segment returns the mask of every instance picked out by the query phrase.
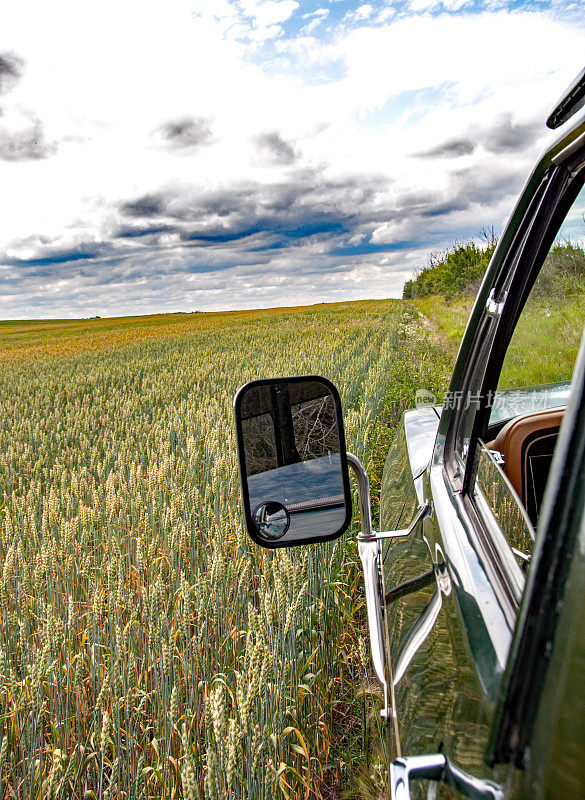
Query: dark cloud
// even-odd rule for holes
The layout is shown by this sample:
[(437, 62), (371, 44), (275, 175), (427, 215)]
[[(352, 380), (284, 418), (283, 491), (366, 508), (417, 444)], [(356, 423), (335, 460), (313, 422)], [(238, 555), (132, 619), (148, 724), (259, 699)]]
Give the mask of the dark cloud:
[(104, 242), (84, 242), (73, 248), (65, 249), (55, 249), (50, 246), (42, 248), (38, 256), (24, 259), (14, 258), (5, 258), (1, 261), (2, 265), (27, 269), (34, 268), (36, 276), (40, 274), (36, 268), (65, 266), (69, 264), (80, 262), (90, 262), (96, 259), (107, 257), (113, 252), (110, 243)]
[(210, 121), (201, 117), (185, 117), (180, 119), (169, 121), (159, 128), (157, 132), (168, 147), (178, 150), (187, 149), (192, 149), (204, 144), (209, 143), (212, 139), (212, 133)]
[(0, 54), (0, 94), (4, 94), (11, 90), (22, 75), (23, 62), (19, 57), (12, 53), (5, 52)]
[(51, 269), (58, 273), (95, 273), (114, 264), (123, 265), (123, 283), (136, 273), (149, 279), (156, 274), (217, 272), (246, 265), (281, 270), (283, 263), (292, 264), (305, 257), (316, 271), (331, 267), (333, 260), (343, 258), (350, 265), (383, 253), (390, 254), (425, 246), (449, 235), (450, 215), (457, 215), (460, 227), (460, 214), (481, 207), (488, 207), (510, 192), (516, 169), (503, 163), (497, 171), (472, 169), (452, 171), (445, 192), (401, 192), (390, 204), (387, 200), (388, 180), (382, 176), (357, 176), (334, 180), (318, 169), (295, 170), (287, 183), (268, 185), (250, 182), (202, 191), (186, 186), (176, 186), (127, 201), (119, 207), (120, 221), (101, 242), (78, 243), (69, 250), (39, 240), (36, 254), (28, 260), (9, 259), (6, 263), (22, 271)]
[(259, 135), (254, 139), (261, 158), (273, 164), (289, 165), (295, 162), (296, 158), (296, 154), (294, 148), (277, 132), (267, 132)]
[(518, 174), (517, 165), (501, 158), (497, 163), (492, 165), (491, 171), (472, 167), (462, 170), (453, 171), (450, 176), (449, 194), (458, 204), (460, 211), (475, 205), (487, 208), (494, 205), (504, 198), (517, 194), (522, 184), (522, 176)]
[(164, 211), (164, 195), (147, 194), (135, 200), (124, 203), (121, 208), (121, 213), (125, 216), (147, 218), (161, 216)]
[(470, 139), (453, 139), (445, 142), (425, 151), (415, 154), (415, 157), (426, 158), (454, 158), (472, 154), (476, 147), (475, 143)]
[(42, 122), (32, 114), (28, 114), (19, 119), (20, 124), (15, 128), (0, 125), (0, 160), (11, 161), (22, 161), (43, 159), (49, 157), (55, 153), (57, 148), (55, 144), (46, 142)]
[(49, 266), (59, 264), (64, 264), (79, 261), (85, 261), (93, 259), (97, 257), (94, 253), (81, 251), (67, 251), (54, 254), (50, 256), (38, 258), (27, 259), (23, 262), (18, 260), (12, 260), (9, 264), (16, 267), (19, 263), (23, 263), (31, 267), (36, 267)]
[(507, 153), (514, 151), (525, 151), (537, 138), (539, 133), (538, 126), (531, 124), (513, 124), (511, 113), (507, 113), (500, 116), (498, 120), (486, 133), (483, 139), (485, 149), (494, 154)]
[[(11, 251), (31, 253), (30, 259), (4, 259), (5, 271), (0, 270), (0, 299), (11, 296), (19, 284), (20, 307), (29, 309), (27, 298), (65, 296), (82, 317), (84, 305), (102, 297), (100, 307), (130, 313), (145, 308), (146, 298), (160, 311), (179, 296), (196, 307), (210, 307), (210, 303), (256, 307), (267, 302), (267, 288), (275, 279), (279, 286), (270, 302), (294, 302), (294, 297), (313, 298), (312, 292), (352, 295), (354, 283), (346, 276), (361, 273), (375, 276), (379, 286), (398, 286), (401, 275), (425, 263), (425, 249), (445, 247), (455, 236), (472, 236), (482, 224), (499, 223), (495, 210), (502, 199), (514, 195), (519, 183), (517, 159), (496, 159), (477, 148), (489, 169), (477, 164), (467, 169), (451, 170), (443, 191), (427, 189), (399, 191), (386, 176), (373, 174), (332, 178), (324, 168), (291, 169), (286, 179), (268, 184), (250, 181), (202, 190), (190, 185), (172, 185), (129, 199), (111, 211), (111, 228), (101, 231), (102, 241), (77, 242), (67, 250), (61, 237), (52, 242), (35, 235), (27, 242), (12, 242)], [(23, 315), (40, 313), (26, 310)]]
[[(297, 242), (317, 237), (347, 234), (348, 226), (341, 219), (315, 216), (311, 219), (311, 215), (307, 214), (307, 221), (297, 225), (287, 224), (282, 220), (268, 217), (259, 219), (255, 225), (245, 229), (228, 231), (222, 230), (205, 233), (194, 231), (182, 234), (181, 239), (185, 241), (196, 242), (203, 244), (227, 244), (261, 236), (261, 238), (247, 244), (248, 249), (252, 251), (261, 251), (269, 249), (280, 249)], [(271, 241), (266, 243), (266, 237), (271, 237)]]
[(237, 242), (263, 232), (263, 228), (260, 224), (250, 228), (239, 230), (233, 230), (229, 231), (219, 229), (214, 232), (209, 232), (205, 233), (201, 231), (183, 232), (181, 236), (183, 241), (199, 242), (203, 244), (226, 244), (232, 242)]
[[(498, 171), (484, 174), (475, 169), (452, 171), (446, 192), (442, 193), (427, 191), (399, 193), (391, 204), (386, 199), (389, 182), (384, 176), (360, 176), (332, 179), (316, 169), (296, 170), (287, 183), (261, 184), (251, 182), (196, 193), (188, 187), (170, 189), (131, 200), (119, 207), (122, 216), (140, 218), (147, 224), (120, 227), (117, 232), (118, 240), (138, 240), (145, 237), (174, 234), (165, 240), (180, 248), (221, 254), (229, 263), (245, 254), (276, 255), (291, 249), (318, 245), (319, 251), (333, 257), (354, 258), (415, 248), (448, 231), (449, 217), (467, 211), (479, 203), (489, 203), (509, 190), (511, 171), (503, 168)], [(400, 234), (389, 240), (375, 232), (387, 223), (399, 226)]]
[(439, 203), (433, 206), (420, 211), (420, 215), (425, 218), (429, 218), (445, 216), (455, 212), (467, 210), (468, 202), (464, 199), (455, 199), (444, 203)]
[(471, 135), (468, 130), (467, 135), (446, 141), (424, 151), (413, 154), (413, 157), (424, 158), (456, 158), (474, 153), (480, 144), (488, 152), (495, 154), (517, 151), (525, 152), (538, 138), (539, 126), (535, 124), (525, 123), (513, 123), (512, 114), (508, 112), (500, 116), (494, 124), (475, 130)]
[(388, 243), (363, 242), (337, 247), (331, 250), (330, 255), (337, 256), (360, 256), (406, 250), (416, 247), (419, 243), (413, 240), (397, 240), (399, 241)]
[[(38, 117), (30, 111), (9, 104), (0, 108), (0, 160), (9, 161), (22, 161), (43, 159), (55, 154), (57, 146), (46, 141), (42, 123)], [(24, 62), (16, 54), (5, 52), (0, 54), (0, 95), (7, 94), (21, 77)]]
[(115, 234), (119, 238), (133, 239), (156, 236), (163, 234), (174, 232), (175, 228), (173, 226), (165, 225), (158, 225), (160, 226), (137, 227), (122, 226)]
[(175, 233), (178, 239), (188, 245), (203, 247), (238, 245), (248, 251), (278, 250), (301, 242), (334, 239), (348, 235), (362, 224), (374, 222), (382, 212), (374, 206), (376, 197), (387, 188), (388, 182), (380, 177), (336, 180), (326, 179), (317, 170), (306, 170), (295, 173), (288, 184), (263, 185), (253, 182), (196, 193), (187, 189), (148, 194), (127, 202), (120, 207), (122, 216), (142, 219), (146, 224), (139, 226), (121, 226), (116, 235), (126, 239), (161, 233)]

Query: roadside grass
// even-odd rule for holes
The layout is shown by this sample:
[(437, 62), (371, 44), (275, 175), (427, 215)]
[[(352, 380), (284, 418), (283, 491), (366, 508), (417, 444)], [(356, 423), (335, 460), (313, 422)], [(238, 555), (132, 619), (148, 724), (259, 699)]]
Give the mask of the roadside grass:
[(377, 420), (375, 437), (376, 445), (373, 449), (376, 455), (370, 465), (370, 471), (374, 521), (378, 523), (381, 479), (387, 453), (395, 434), (402, 412), (415, 407), (417, 389), (425, 389), (435, 395), (438, 403), (442, 402), (451, 373), (456, 352), (437, 336), (434, 326), (425, 325), (412, 305), (405, 303), (401, 311), (400, 322), (395, 331), (395, 356), (387, 374), (387, 385), (384, 400), (384, 413)]
[[(529, 298), (517, 325), (505, 357), (498, 385), (500, 389), (551, 383), (570, 380), (582, 337), (585, 314), (585, 289), (577, 283), (572, 294), (552, 294), (547, 297), (540, 293), (533, 293)], [(455, 355), (462, 338), (475, 298), (466, 297), (450, 302), (439, 296), (431, 296), (411, 301), (413, 306), (428, 319), (449, 351)]]
[(562, 298), (556, 297), (548, 298), (540, 297), (530, 298), (513, 336), (505, 358), (498, 388), (506, 388), (558, 382), (571, 380), (574, 365), (582, 338), (585, 313), (585, 291), (581, 290), (578, 294)]
[(447, 301), (444, 297), (437, 295), (414, 299), (410, 303), (423, 315), (430, 320), (433, 328), (450, 352), (456, 354), (458, 348), (464, 333), (474, 303), (475, 297), (464, 296), (452, 301)]
[(252, 546), (242, 527), (231, 401), (237, 387), (251, 378), (296, 373), (322, 373), (340, 387), (348, 445), (369, 470), (375, 504), (385, 455), (401, 410), (413, 405), (416, 388), (442, 392), (450, 360), (414, 311), (400, 301), (387, 300), (235, 313), (0, 325), (0, 797), (103, 798), (322, 798), (358, 796), (356, 772), (362, 786), (384, 773), (376, 742), (381, 735), (376, 690), (370, 675), (364, 596), (356, 542), (357, 518), (348, 534), (334, 544), (271, 552)]

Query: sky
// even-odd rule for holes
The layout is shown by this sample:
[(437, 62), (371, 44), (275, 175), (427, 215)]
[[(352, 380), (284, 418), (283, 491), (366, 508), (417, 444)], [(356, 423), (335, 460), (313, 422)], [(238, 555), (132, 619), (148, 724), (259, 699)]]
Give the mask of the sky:
[(364, 3), (336, 0), (105, 0), (92, 4), (78, 0), (11, 0), (0, 8), (0, 319), (109, 316), (195, 310), (212, 311), (401, 296), (404, 281), (426, 264), (430, 253), (477, 236), (491, 227), (500, 232), (538, 155), (558, 134), (544, 127), (548, 111), (585, 64), (585, 4), (580, 0), (374, 0)]

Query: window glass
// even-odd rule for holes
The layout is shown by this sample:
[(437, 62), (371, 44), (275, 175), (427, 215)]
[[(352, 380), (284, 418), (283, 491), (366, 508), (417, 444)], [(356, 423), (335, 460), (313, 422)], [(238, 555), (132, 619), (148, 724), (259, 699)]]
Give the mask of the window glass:
[(585, 186), (580, 192), (564, 221), (548, 254), (518, 322), (504, 360), (492, 411), (492, 422), (527, 411), (566, 405), (571, 377), (585, 322)]
[(516, 551), (519, 557), (528, 556), (531, 552), (534, 539), (534, 528), (525, 511), (522, 504), (502, 469), (499, 460), (499, 454), (482, 443), (480, 451), (476, 485), (481, 490), (488, 505), (494, 515), (497, 523), (509, 545)]
[(475, 492), (481, 491), (509, 545), (522, 557), (529, 555), (560, 426), (569, 395), (571, 378), (585, 323), (585, 189), (581, 189), (547, 256), (516, 326), (502, 365), (498, 386), (493, 400), (489, 427), (479, 455)]

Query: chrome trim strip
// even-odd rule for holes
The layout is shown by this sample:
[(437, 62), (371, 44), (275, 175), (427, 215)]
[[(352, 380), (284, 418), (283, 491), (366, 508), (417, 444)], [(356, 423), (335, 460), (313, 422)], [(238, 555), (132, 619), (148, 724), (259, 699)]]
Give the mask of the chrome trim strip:
[(581, 146), (585, 145), (585, 133), (583, 133), (562, 150), (553, 157), (552, 160), (555, 165), (560, 165), (568, 158), (569, 158), (577, 152)]
[(507, 609), (503, 604), (504, 599), (490, 580), (484, 560), (480, 556), (473, 532), (473, 525), (461, 494), (453, 493), (441, 461), (429, 471), (434, 513), (440, 532), (445, 559), (466, 630), (469, 622), (468, 615), (473, 615), (473, 625), (468, 629), (477, 631), (480, 623), (484, 628), (484, 643), (490, 643), (493, 649), (489, 658), (475, 663), (479, 680), (490, 702), (494, 702), (501, 675), (504, 670), (512, 637), (513, 622), (508, 619)]
[[(474, 500), (478, 511), (484, 523), (488, 529), (491, 540), (497, 552), (517, 602), (519, 604), (521, 600), (525, 584), (525, 576), (513, 555), (514, 548), (512, 548), (504, 536), (496, 518), (480, 487), (476, 483), (474, 494)], [(525, 559), (530, 560), (530, 556), (515, 551)]]
[(489, 450), (484, 442), (480, 438), (479, 442), (481, 450), (482, 448), (486, 453), (487, 457), (493, 462), (497, 469), (500, 477), (513, 497), (520, 511), (532, 538), (534, 541), (536, 536), (533, 524), (527, 514), (521, 499), (515, 489), (510, 480), (494, 456), (494, 451)]
[(413, 658), (430, 633), (436, 621), (442, 606), (441, 592), (437, 586), (434, 591), (429, 601), (423, 611), (406, 636), (400, 647), (395, 663), (395, 672), (392, 680), (395, 687), (400, 679), (401, 679)]

